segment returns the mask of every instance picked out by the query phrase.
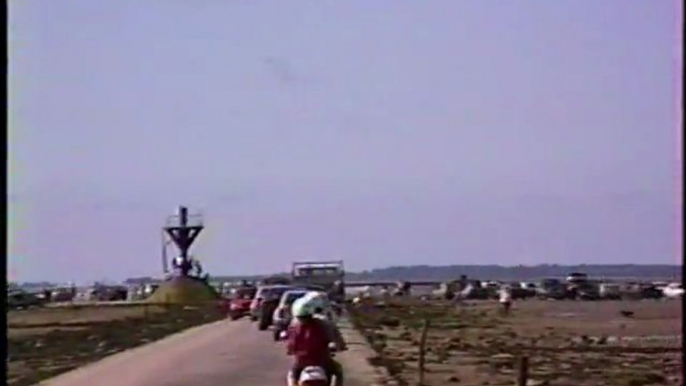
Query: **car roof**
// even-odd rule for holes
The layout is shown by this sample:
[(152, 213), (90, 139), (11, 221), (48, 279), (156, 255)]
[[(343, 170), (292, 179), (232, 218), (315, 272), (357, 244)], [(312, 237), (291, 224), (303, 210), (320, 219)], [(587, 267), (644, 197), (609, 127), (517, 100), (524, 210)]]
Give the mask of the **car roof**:
[(293, 287), (292, 285), (276, 284), (274, 285), (267, 285), (259, 286), (258, 289), (268, 289), (285, 288), (289, 288)]
[(311, 290), (300, 288), (293, 288), (295, 289), (286, 290), (288, 291), (284, 292), (284, 295), (288, 294), (297, 293), (305, 293), (312, 292)]
[(281, 298), (280, 299), (280, 304), (282, 304), (287, 301), (288, 297), (293, 294), (305, 296), (304, 295), (311, 291), (300, 289), (291, 289), (293, 290), (288, 290), (282, 294)]

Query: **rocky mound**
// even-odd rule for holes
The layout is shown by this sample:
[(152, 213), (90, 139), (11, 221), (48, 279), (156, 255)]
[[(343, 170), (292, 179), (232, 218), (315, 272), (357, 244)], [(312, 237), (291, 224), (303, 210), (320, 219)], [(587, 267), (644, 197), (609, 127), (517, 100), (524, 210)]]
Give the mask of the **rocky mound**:
[(148, 302), (155, 303), (178, 304), (200, 304), (210, 302), (219, 299), (219, 295), (213, 287), (201, 280), (189, 277), (176, 277), (160, 284), (156, 291), (147, 299)]

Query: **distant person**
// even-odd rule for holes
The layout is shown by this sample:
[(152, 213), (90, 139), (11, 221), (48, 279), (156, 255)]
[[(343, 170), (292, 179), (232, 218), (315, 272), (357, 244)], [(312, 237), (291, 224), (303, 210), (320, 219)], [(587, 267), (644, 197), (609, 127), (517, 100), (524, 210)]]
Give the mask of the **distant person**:
[(43, 292), (44, 301), (49, 302), (52, 300), (52, 291), (48, 290), (50, 289), (45, 289)]
[(467, 286), (469, 284), (468, 279), (469, 278), (465, 275), (460, 275), (459, 283), (457, 291), (460, 292), (464, 290)]
[(198, 277), (201, 277), (203, 272), (203, 268), (198, 259), (192, 258), (191, 262), (193, 267), (195, 271), (195, 275)]
[(191, 269), (191, 264), (190, 259), (185, 259), (180, 256), (178, 256), (172, 260), (172, 265), (174, 273), (178, 276), (186, 276)]
[(183, 264), (183, 258), (180, 256), (176, 256), (172, 261), (172, 266), (173, 270), (180, 270)]
[(499, 290), (499, 301), (503, 315), (509, 315), (512, 304), (512, 292), (511, 288), (506, 286)]

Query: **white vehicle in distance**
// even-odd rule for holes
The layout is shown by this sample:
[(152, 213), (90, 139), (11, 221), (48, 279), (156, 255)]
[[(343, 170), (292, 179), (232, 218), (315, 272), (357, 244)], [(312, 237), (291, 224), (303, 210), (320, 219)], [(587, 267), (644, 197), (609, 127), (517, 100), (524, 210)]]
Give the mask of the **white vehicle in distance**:
[(601, 299), (612, 300), (620, 300), (622, 297), (622, 288), (620, 284), (616, 283), (601, 283), (599, 286), (599, 294)]
[(684, 293), (684, 291), (683, 287), (681, 283), (669, 283), (663, 290), (664, 296), (667, 298), (682, 298)]
[(566, 282), (568, 283), (572, 283), (574, 284), (588, 281), (588, 275), (584, 273), (578, 272), (571, 272), (566, 278)]

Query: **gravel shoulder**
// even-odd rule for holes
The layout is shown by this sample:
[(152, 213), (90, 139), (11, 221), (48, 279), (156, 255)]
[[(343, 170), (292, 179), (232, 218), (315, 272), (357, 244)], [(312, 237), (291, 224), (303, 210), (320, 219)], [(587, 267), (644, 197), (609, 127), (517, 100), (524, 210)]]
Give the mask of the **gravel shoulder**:
[(338, 354), (337, 359), (343, 366), (346, 372), (346, 384), (351, 385), (364, 386), (388, 385), (396, 383), (389, 375), (385, 368), (372, 365), (375, 361), (378, 355), (371, 347), (361, 333), (355, 329), (348, 318), (343, 318), (339, 320), (339, 327), (342, 335), (348, 346), (348, 351), (344, 352)]

